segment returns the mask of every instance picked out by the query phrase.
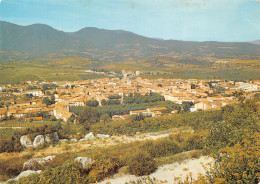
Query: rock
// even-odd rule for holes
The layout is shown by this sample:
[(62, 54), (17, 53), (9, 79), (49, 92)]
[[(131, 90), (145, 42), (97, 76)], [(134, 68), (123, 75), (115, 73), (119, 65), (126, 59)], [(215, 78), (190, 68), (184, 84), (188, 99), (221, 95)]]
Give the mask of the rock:
[(77, 139), (75, 138), (70, 139), (71, 142), (77, 142)]
[(108, 138), (112, 136), (109, 135), (101, 134), (97, 134), (97, 137), (100, 138)]
[(67, 142), (69, 140), (67, 139), (61, 139), (60, 138), (59, 143)]
[(27, 169), (33, 170), (35, 168), (40, 165), (41, 166), (42, 166), (51, 161), (57, 156), (55, 155), (51, 155), (43, 158), (33, 158), (29, 160), (23, 164), (23, 168), (24, 170)]
[(16, 181), (23, 177), (29, 176), (29, 175), (33, 174), (37, 174), (41, 173), (41, 170), (35, 171), (31, 170), (27, 170), (22, 172), (17, 176), (8, 180), (7, 183), (14, 181)]
[(43, 135), (39, 135), (37, 136), (36, 136), (33, 142), (33, 146), (36, 147), (38, 147), (45, 144), (44, 136)]
[(21, 145), (27, 147), (25, 148), (29, 147), (32, 147), (33, 145), (31, 139), (26, 135), (24, 135), (20, 137), (20, 141)]
[(59, 137), (57, 132), (54, 132), (53, 137), (54, 135), (54, 142), (57, 143), (59, 142)]
[(47, 143), (51, 143), (51, 141), (50, 134), (46, 134), (45, 137), (45, 142)]
[(85, 157), (77, 157), (75, 160), (81, 163), (84, 169), (85, 168), (87, 167), (87, 166), (93, 162), (91, 158)]
[(95, 137), (93, 133), (91, 132), (87, 134), (86, 134), (84, 138), (82, 138), (86, 140), (89, 139), (95, 139)]

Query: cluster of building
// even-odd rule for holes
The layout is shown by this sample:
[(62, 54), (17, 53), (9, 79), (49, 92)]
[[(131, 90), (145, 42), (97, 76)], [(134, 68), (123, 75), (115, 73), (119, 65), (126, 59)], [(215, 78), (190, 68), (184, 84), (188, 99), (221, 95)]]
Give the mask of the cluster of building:
[[(131, 94), (136, 95), (134, 94), (144, 95), (151, 92), (155, 92), (163, 95), (165, 99), (182, 105), (185, 102), (190, 102), (194, 104), (190, 110), (193, 111), (204, 110), (208, 110), (222, 107), (228, 104), (237, 102), (231, 94), (236, 90), (243, 90), (250, 93), (249, 94), (257, 93), (260, 89), (260, 80), (251, 81), (250, 83), (229, 81), (213, 80), (206, 80), (190, 79), (186, 80), (182, 79), (159, 79), (151, 80), (138, 77), (139, 72), (129, 72), (123, 71), (123, 79), (115, 78), (108, 79), (108, 78), (69, 82), (48, 82), (28, 81), (22, 84), (0, 86), (0, 103), (2, 103), (2, 108), (0, 108), (0, 118), (9, 117), (19, 118), (24, 117), (28, 114), (33, 114), (41, 112), (44, 112), (54, 116), (58, 119), (62, 119), (64, 121), (68, 121), (74, 114), (68, 110), (70, 106), (84, 106), (88, 100), (97, 100), (101, 106), (102, 99), (107, 100), (109, 96), (114, 95), (127, 96)], [(144, 110), (142, 112), (154, 116), (160, 115), (162, 110), (165, 110), (165, 107), (158, 107)], [(55, 102), (49, 106), (42, 102), (44, 97), (50, 97), (50, 94), (55, 94)], [(42, 88), (43, 84), (48, 85), (55, 84), (55, 89), (48, 89), (43, 92)], [(123, 116), (113, 117), (113, 119), (125, 119), (127, 116), (141, 112), (137, 111), (131, 111), (129, 115)], [(27, 94), (33, 97), (28, 100), (23, 100), (23, 96)], [(223, 89), (224, 93), (216, 94), (214, 89), (219, 89)], [(27, 90), (29, 85), (33, 86), (37, 86), (37, 89)], [(136, 79), (132, 79), (133, 76), (137, 77)], [(124, 101), (122, 97), (120, 101)]]

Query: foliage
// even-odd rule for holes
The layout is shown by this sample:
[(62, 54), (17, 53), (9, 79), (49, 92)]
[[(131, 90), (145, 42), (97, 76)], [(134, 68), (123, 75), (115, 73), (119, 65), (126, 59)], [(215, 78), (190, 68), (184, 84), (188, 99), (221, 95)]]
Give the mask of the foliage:
[(23, 167), (23, 163), (25, 160), (26, 159), (19, 157), (21, 158), (15, 157), (14, 158), (6, 159), (0, 159), (0, 178), (3, 177), (2, 179), (4, 180), (9, 178), (12, 177), (16, 176), (22, 171)]
[(79, 123), (85, 125), (87, 130), (90, 125), (91, 124), (95, 123), (99, 121), (99, 116), (98, 112), (94, 109), (90, 107), (86, 107), (78, 114), (77, 118), (76, 118)]
[(116, 99), (110, 99), (106, 100), (104, 98), (101, 102), (101, 103), (103, 106), (108, 105), (117, 105), (121, 104), (120, 100)]
[(129, 119), (129, 120), (133, 121), (137, 121), (144, 120), (145, 119), (145, 115), (144, 117), (143, 113), (138, 113), (140, 114), (135, 114), (130, 116)]
[(139, 152), (135, 154), (130, 159), (128, 163), (128, 167), (127, 167), (130, 174), (139, 175), (137, 176), (147, 175), (153, 172), (157, 169), (155, 160), (154, 159), (149, 153), (145, 152)]
[(50, 99), (48, 98), (50, 97), (44, 97), (42, 101), (42, 103), (46, 104), (47, 105), (51, 105), (52, 103)]
[(111, 174), (116, 173), (116, 172), (122, 165), (122, 164), (117, 155), (117, 153), (111, 152), (110, 153), (104, 152), (99, 152), (95, 154), (93, 159), (96, 161), (93, 164), (93, 169), (94, 169), (103, 177), (107, 176)]
[(259, 160), (260, 156), (259, 149), (259, 143), (260, 133), (251, 134), (248, 130), (244, 130), (243, 140), (233, 146), (228, 146), (224, 148), (219, 150), (219, 154), (215, 166), (207, 176), (207, 179), (212, 183), (258, 183), (260, 179), (259, 178), (260, 171), (259, 166)]
[[(101, 103), (103, 106), (101, 107), (99, 106), (95, 108), (98, 112), (100, 116), (103, 114), (109, 114), (110, 118), (111, 117), (114, 115), (121, 115), (128, 114), (133, 110), (144, 110), (148, 108), (157, 107), (167, 107), (168, 112), (170, 112), (174, 110), (180, 110), (180, 105), (174, 103), (170, 101), (159, 101), (146, 103), (142, 103), (138, 104), (138, 107), (135, 103), (129, 104), (120, 104), (117, 102), (120, 105), (107, 105), (107, 101), (106, 100), (102, 100)], [(70, 111), (76, 114), (79, 114), (82, 110), (84, 107), (77, 106), (79, 107), (73, 106), (75, 107), (70, 107)], [(112, 100), (110, 101), (114, 101), (116, 100)]]
[(102, 122), (106, 123), (111, 121), (112, 120), (110, 116), (107, 114), (102, 114), (100, 118), (100, 122)]
[(121, 99), (121, 96), (119, 95), (111, 95), (107, 98), (112, 99)]
[(149, 103), (159, 101), (165, 101), (165, 98), (161, 95), (157, 93), (149, 92), (151, 93), (148, 93), (144, 96), (137, 94), (126, 96), (123, 97), (124, 101), (122, 102), (125, 104), (129, 104), (136, 103), (134, 104)]
[(26, 177), (20, 179), (15, 183), (19, 184), (40, 183), (59, 184), (62, 183), (67, 184), (76, 183), (74, 184), (86, 183), (86, 177), (83, 170), (81, 163), (74, 161), (67, 161), (66, 163), (61, 166), (56, 167), (54, 168), (50, 168), (43, 171), (39, 174)]
[(90, 107), (97, 107), (99, 104), (100, 103), (96, 100), (90, 100), (86, 102), (86, 105)]

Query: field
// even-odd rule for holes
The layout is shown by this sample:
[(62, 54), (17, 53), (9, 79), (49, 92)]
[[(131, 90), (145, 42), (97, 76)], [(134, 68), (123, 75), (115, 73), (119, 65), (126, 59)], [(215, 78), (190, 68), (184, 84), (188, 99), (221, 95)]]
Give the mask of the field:
[(42, 81), (68, 81), (83, 80), (97, 78), (107, 77), (107, 76), (95, 74), (89, 74), (85, 73), (83, 69), (63, 68), (57, 66), (53, 67), (33, 64), (11, 64), (9, 65), (0, 65), (0, 83), (4, 84), (8, 83), (12, 83), (28, 81), (37, 81), (35, 80)]
[(121, 70), (136, 71), (141, 71), (144, 78), (181, 78), (185, 79), (189, 78), (206, 79), (226, 79), (237, 80), (260, 79), (259, 69), (260, 71), (260, 60), (219, 59), (213, 58), (209, 59), (194, 57), (170, 57), (167, 59), (163, 59), (151, 58), (135, 60), (131, 59), (120, 62), (94, 61), (84, 57), (58, 56), (46, 56), (41, 59), (31, 59), (27, 61), (15, 62), (8, 64), (0, 64), (0, 83), (4, 84), (35, 80), (42, 81), (71, 81), (93, 79), (109, 77), (107, 75), (91, 73), (86, 73), (83, 71), (91, 69), (119, 72), (120, 74)]

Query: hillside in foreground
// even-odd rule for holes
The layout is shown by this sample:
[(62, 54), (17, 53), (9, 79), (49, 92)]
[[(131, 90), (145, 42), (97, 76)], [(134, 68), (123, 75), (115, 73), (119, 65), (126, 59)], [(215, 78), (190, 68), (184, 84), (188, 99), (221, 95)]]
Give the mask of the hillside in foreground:
[[(58, 182), (67, 183), (91, 183), (96, 181), (100, 181), (117, 173), (126, 173), (138, 176), (148, 175), (152, 173), (160, 172), (162, 167), (170, 167), (166, 164), (175, 164), (174, 170), (169, 169), (167, 172), (177, 173), (181, 171), (176, 168), (182, 168), (183, 172), (189, 175), (190, 168), (184, 168), (185, 162), (182, 167), (175, 163), (193, 158), (193, 161), (200, 160), (204, 164), (202, 155), (209, 155), (213, 156), (216, 166), (211, 170), (209, 175), (202, 175), (191, 181), (191, 177), (184, 178), (183, 182), (188, 181), (194, 183), (230, 183), (234, 182), (245, 183), (258, 183), (259, 170), (257, 165), (259, 156), (259, 149), (257, 141), (259, 137), (259, 99), (252, 100), (246, 100), (234, 106), (227, 106), (221, 109), (221, 110), (179, 114), (134, 121), (120, 121), (116, 123), (97, 123), (90, 126), (85, 139), (78, 141), (79, 137), (76, 133), (79, 125), (71, 124), (58, 124), (53, 126), (41, 127), (14, 134), (14, 137), (10, 141), (18, 141), (17, 143), (10, 144), (17, 148), (19, 140), (21, 135), (26, 135), (32, 137), (45, 133), (51, 135), (52, 132), (58, 132), (59, 138), (65, 138), (71, 140), (66, 142), (62, 141), (57, 145), (51, 143), (45, 147), (25, 149), (19, 153), (2, 153), (0, 172), (2, 179), (7, 179), (8, 177), (15, 176), (27, 168), (34, 170), (40, 170), (42, 171), (20, 179), (13, 183), (54, 183)], [(24, 163), (32, 158), (43, 158), (54, 154), (56, 158), (43, 165), (30, 162), (25, 167)], [(86, 166), (81, 162), (73, 161), (78, 157), (92, 159)], [(150, 178), (139, 179), (146, 183), (160, 183), (160, 181)], [(103, 133), (111, 132), (113, 129), (115, 133), (111, 136), (96, 138), (101, 135), (99, 131)], [(172, 181), (180, 181), (180, 178), (172, 176)], [(1, 143), (2, 147), (1, 150), (6, 149), (5, 144)], [(94, 132), (93, 136), (88, 132)], [(112, 179), (106, 181), (117, 181)]]

